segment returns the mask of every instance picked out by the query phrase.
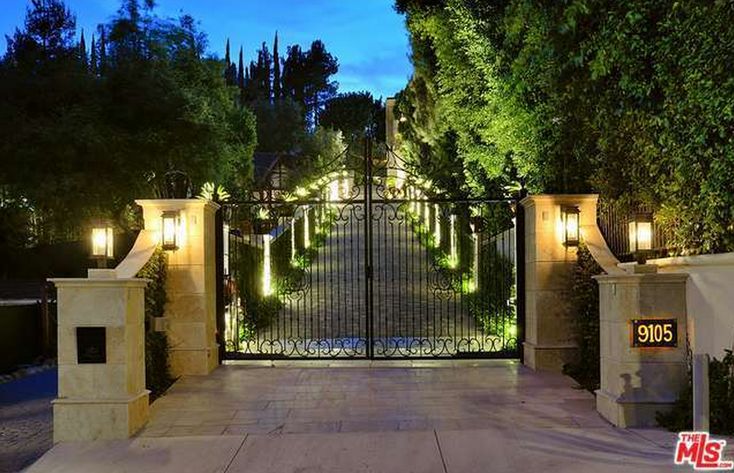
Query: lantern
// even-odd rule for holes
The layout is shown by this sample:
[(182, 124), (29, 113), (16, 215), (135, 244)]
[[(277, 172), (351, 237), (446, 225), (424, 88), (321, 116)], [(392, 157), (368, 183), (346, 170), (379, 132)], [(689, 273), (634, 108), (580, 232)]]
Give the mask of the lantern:
[(112, 226), (109, 223), (101, 222), (93, 226), (91, 237), (91, 257), (97, 259), (101, 268), (106, 267), (106, 260), (114, 258), (114, 231)]
[(178, 250), (178, 230), (180, 223), (180, 213), (177, 211), (166, 211), (162, 213), (161, 238), (161, 245), (164, 250)]
[(637, 213), (634, 217), (628, 224), (629, 238), (629, 249), (630, 253), (638, 253), (642, 251), (647, 251), (652, 249), (652, 219), (652, 214), (648, 213)]
[(565, 246), (578, 246), (580, 240), (579, 233), (579, 216), (580, 212), (578, 208), (574, 206), (563, 206), (561, 210), (561, 215), (563, 226), (563, 237)]

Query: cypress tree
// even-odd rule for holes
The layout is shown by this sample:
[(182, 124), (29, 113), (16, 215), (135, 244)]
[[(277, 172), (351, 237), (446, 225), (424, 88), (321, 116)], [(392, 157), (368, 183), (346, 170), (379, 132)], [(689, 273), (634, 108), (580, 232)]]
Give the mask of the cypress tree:
[(243, 50), (241, 46), (239, 53), (238, 76), (237, 74), (238, 83), (237, 81), (240, 92), (241, 103), (244, 104), (245, 100), (245, 89), (246, 83), (245, 78), (243, 56)]
[(82, 29), (79, 43), (78, 48), (79, 59), (82, 66), (85, 70), (88, 69), (89, 65), (86, 46), (85, 38), (84, 34), (84, 30)]
[(230, 46), (230, 42), (228, 37), (226, 44), (225, 61), (226, 66), (225, 71), (225, 81), (228, 85), (233, 86), (237, 85), (237, 80), (238, 78), (236, 65), (231, 61)]
[(271, 76), (272, 68), (272, 56), (270, 55), (265, 42), (262, 42), (262, 64), (263, 62), (262, 77), (263, 93), (265, 101), (270, 101), (272, 94)]
[(91, 40), (90, 51), (90, 72), (96, 76), (98, 72), (98, 60), (97, 47), (95, 41), (95, 37), (93, 33)]
[(106, 72), (107, 61), (106, 44), (106, 38), (105, 31), (104, 27), (100, 25), (99, 30), (100, 37), (98, 49), (99, 49), (98, 58), (98, 65), (97, 67), (99, 75), (103, 76)]
[(282, 95), (281, 80), (281, 76), (280, 61), (278, 49), (278, 34), (276, 30), (275, 36), (273, 54), (273, 94), (276, 101), (280, 99)]

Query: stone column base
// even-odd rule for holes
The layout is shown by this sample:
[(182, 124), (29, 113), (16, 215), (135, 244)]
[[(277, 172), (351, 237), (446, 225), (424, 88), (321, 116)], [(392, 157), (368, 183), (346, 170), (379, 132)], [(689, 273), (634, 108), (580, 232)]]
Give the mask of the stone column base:
[(170, 348), (170, 363), (172, 375), (176, 377), (184, 375), (208, 375), (219, 365), (218, 354), (218, 344), (209, 348), (189, 349), (182, 349)]
[(621, 428), (634, 427), (653, 427), (657, 426), (656, 416), (658, 412), (666, 412), (670, 410), (674, 404), (674, 400), (670, 400), (669, 402), (657, 401), (624, 400), (598, 389), (596, 392), (596, 407), (598, 412), (607, 420), (614, 425)]
[(149, 416), (149, 390), (127, 400), (85, 399), (68, 399), (62, 398), (53, 400), (54, 442), (67, 441), (84, 441), (118, 439), (131, 437), (145, 424)]
[(578, 347), (572, 345), (554, 346), (549, 346), (537, 345), (530, 342), (524, 342), (523, 363), (530, 368), (536, 371), (548, 371), (561, 372), (564, 364), (570, 361)]

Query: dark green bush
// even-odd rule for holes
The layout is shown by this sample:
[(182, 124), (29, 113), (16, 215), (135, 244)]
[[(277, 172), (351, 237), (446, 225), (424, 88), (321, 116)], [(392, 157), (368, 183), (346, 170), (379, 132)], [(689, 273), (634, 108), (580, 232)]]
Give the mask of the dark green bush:
[[(727, 350), (723, 360), (712, 359), (709, 364), (710, 426), (710, 433), (722, 435), (734, 435), (734, 357), (731, 350)], [(678, 432), (692, 429), (693, 417), (692, 371), (689, 364), (688, 381), (682, 390), (678, 400), (671, 411), (657, 414), (657, 421), (659, 425), (669, 430)]]
[(599, 299), (599, 292), (597, 283), (591, 277), (602, 273), (602, 269), (596, 262), (586, 247), (582, 244), (578, 247), (577, 260), (573, 275), (573, 282), (571, 302), (572, 306), (574, 339), (578, 347), (573, 359), (563, 367), (564, 374), (572, 377), (584, 388), (591, 391), (598, 389), (600, 381)]
[(171, 374), (169, 362), (169, 346), (167, 336), (164, 332), (153, 331), (153, 318), (163, 316), (167, 299), (165, 287), (167, 270), (167, 255), (162, 249), (158, 248), (143, 268), (138, 272), (137, 277), (151, 280), (145, 288), (145, 312), (146, 324), (145, 347), (146, 381), (146, 386), (151, 392), (151, 401), (162, 395), (175, 380)]

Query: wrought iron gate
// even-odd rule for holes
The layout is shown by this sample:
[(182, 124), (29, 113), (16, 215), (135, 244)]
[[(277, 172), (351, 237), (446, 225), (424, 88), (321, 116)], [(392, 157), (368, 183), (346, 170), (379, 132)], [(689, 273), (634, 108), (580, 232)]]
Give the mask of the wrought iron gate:
[(363, 153), (353, 153), (350, 149), (323, 169), (316, 181), (269, 199), (225, 203), (222, 208), (222, 292), (219, 323), (227, 358), (275, 358), (518, 357), (522, 334), (522, 315), (518, 309), (518, 297), (515, 200), (447, 199), (425, 179), (410, 174), (396, 155), (387, 151), (382, 159), (374, 157), (368, 143)]

